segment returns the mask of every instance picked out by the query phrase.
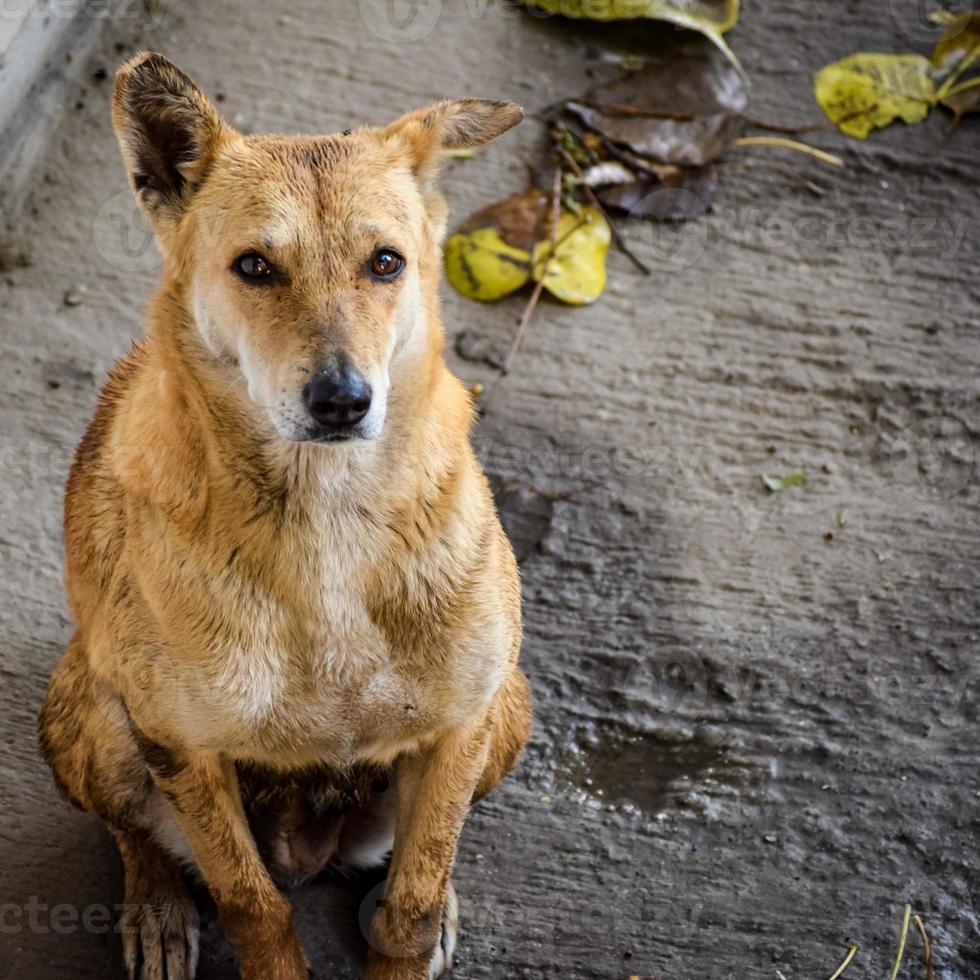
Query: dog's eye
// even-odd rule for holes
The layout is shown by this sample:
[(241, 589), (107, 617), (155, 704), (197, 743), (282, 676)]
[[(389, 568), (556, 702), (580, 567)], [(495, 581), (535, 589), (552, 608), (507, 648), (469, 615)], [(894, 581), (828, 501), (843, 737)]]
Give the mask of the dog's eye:
[(271, 263), (257, 252), (249, 252), (236, 259), (233, 268), (240, 278), (251, 283), (258, 283), (270, 280), (275, 270)]
[(397, 252), (390, 249), (383, 248), (376, 251), (370, 261), (370, 271), (373, 277), (380, 280), (390, 280), (396, 277), (404, 269), (405, 261)]

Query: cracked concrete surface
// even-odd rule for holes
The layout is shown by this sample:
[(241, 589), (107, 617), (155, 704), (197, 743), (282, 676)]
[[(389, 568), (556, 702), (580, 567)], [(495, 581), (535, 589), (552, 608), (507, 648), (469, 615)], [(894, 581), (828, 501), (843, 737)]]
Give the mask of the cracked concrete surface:
[[(823, 197), (764, 165), (726, 165), (715, 213), (675, 235), (632, 227), (631, 242), (658, 270), (648, 279), (613, 252), (607, 295), (586, 310), (541, 305), (514, 371), (477, 436), (489, 472), (559, 494), (546, 535), (523, 565), (527, 636), (522, 660), (537, 693), (536, 733), (521, 768), (471, 815), (455, 873), (465, 928), (455, 977), (740, 979), (829, 977), (851, 941), (861, 946), (855, 976), (887, 977), (905, 902), (921, 913), (934, 940), (937, 978), (967, 980), (980, 976), (977, 674), (980, 669), (977, 452), (980, 447), (978, 124), (969, 119), (949, 141), (939, 112), (920, 128), (895, 127), (862, 144), (822, 132), (813, 141), (845, 156), (843, 172), (765, 151), (753, 155), (822, 183)], [(261, 130), (323, 132), (384, 120), (450, 93), (516, 99), (532, 118), (470, 161), (451, 162), (443, 181), (456, 219), (525, 185), (517, 147), (539, 145), (544, 129), (535, 112), (584, 88), (604, 35), (496, 5), (432, 0), (399, 27), (384, 1), (261, 3), (214, 0), (130, 12), (110, 22), (34, 178), (22, 217), (6, 238), (31, 259), (0, 277), (3, 452), (0, 608), (0, 977), (27, 980), (120, 977), (119, 945), (99, 909), (122, 900), (121, 869), (107, 832), (58, 798), (38, 755), (33, 726), (47, 678), (70, 632), (61, 587), (61, 494), (68, 463), (107, 369), (139, 332), (157, 269), (129, 220), (129, 194), (109, 123), (107, 70), (140, 47), (160, 49), (196, 78), (236, 125)], [(789, 124), (819, 118), (808, 88), (813, 69), (857, 50), (927, 50), (927, 35), (900, 4), (747, 4), (731, 40), (753, 80), (752, 115)], [(364, 951), (357, 911), (374, 882), (326, 880), (291, 896), (318, 977), (355, 976)], [(448, 333), (467, 329), (505, 346), (522, 301), (479, 307), (444, 289)], [(234, 977), (234, 957), (209, 911), (200, 976)], [(807, 484), (768, 495), (759, 476), (803, 469)], [(448, 355), (466, 381), (490, 381), (490, 369)], [(923, 977), (914, 936), (902, 977)]]

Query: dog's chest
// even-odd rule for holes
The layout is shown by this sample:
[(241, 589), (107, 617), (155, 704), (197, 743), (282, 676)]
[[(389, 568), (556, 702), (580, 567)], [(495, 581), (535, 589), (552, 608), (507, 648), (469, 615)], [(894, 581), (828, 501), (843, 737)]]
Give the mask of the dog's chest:
[(285, 640), (280, 630), (270, 629), (266, 635), (257, 634), (254, 646), (241, 646), (223, 659), (217, 678), (222, 695), (220, 703), (211, 705), (207, 723), (209, 740), (242, 758), (279, 765), (286, 757), (296, 764), (325, 761), (341, 766), (363, 758), (389, 755), (389, 746), (401, 746), (431, 713), (426, 688), (399, 663), (386, 643), (368, 626), (358, 629), (349, 623), (345, 631), (316, 630)]
[(196, 740), (264, 763), (281, 764), (285, 755), (294, 764), (328, 761), (340, 765), (362, 759), (387, 760), (447, 720), (445, 682), (453, 674), (453, 663), (444, 663), (447, 673), (436, 679), (421, 661), (418, 646), (395, 641), (378, 622), (378, 597), (366, 584), (377, 557), (367, 548), (335, 537), (316, 548), (295, 549), (296, 559), (284, 567), (275, 588), (261, 587), (245, 569), (228, 576), (224, 584), (225, 640), (211, 661), (207, 694), (195, 714)]

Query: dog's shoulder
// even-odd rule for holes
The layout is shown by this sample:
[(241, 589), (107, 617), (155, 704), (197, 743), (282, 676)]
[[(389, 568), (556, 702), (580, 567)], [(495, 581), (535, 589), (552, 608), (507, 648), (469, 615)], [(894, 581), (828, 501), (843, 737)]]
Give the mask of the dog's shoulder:
[(115, 420), (146, 359), (146, 347), (135, 342), (129, 351), (115, 363), (103, 384), (95, 411), (76, 450), (68, 482), (67, 499), (69, 503), (75, 496), (75, 492), (95, 473), (105, 464), (105, 448)]
[(122, 408), (141, 371), (147, 355), (144, 345), (134, 344), (130, 351), (114, 365), (102, 387), (96, 409), (76, 450), (67, 483), (64, 505), (64, 530), (70, 599), (77, 619), (82, 626), (93, 607), (97, 605), (102, 587), (116, 567), (124, 542), (124, 509), (123, 489), (113, 471), (108, 448)]
[(146, 346), (134, 343), (129, 352), (115, 363), (103, 385), (95, 411), (75, 452), (67, 483), (64, 514), (66, 534), (71, 537), (83, 522), (89, 519), (96, 508), (105, 512), (105, 505), (119, 499), (121, 489), (113, 474), (108, 451), (121, 409), (127, 399), (146, 360)]

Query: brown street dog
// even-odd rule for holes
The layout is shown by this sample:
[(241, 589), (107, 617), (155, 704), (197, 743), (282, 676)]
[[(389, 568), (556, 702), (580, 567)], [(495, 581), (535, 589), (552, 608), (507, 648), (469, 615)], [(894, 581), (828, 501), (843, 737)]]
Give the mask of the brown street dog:
[(68, 593), (77, 630), (51, 682), (40, 719), (41, 743), (59, 784), (74, 802), (104, 819), (117, 841), (125, 867), (124, 955), (130, 978), (185, 980), (197, 972), (199, 923), (181, 868), (197, 869), (212, 893), (246, 980), (301, 980), (309, 973), (288, 903), (273, 881), (309, 878), (332, 862), (358, 867), (390, 861), (382, 906), (372, 924), (366, 979), (426, 980), (451, 967), (458, 911), (450, 877), (467, 809), (511, 770), (530, 732), (530, 687), (517, 665), (521, 634), (518, 570), (469, 440), (472, 400), (444, 363), (438, 289), (446, 207), (433, 184), (442, 150), (481, 145), (521, 121), (514, 104), (463, 99), (412, 112), (388, 126), (323, 137), (244, 136), (231, 129), (191, 81), (159, 54), (141, 54), (118, 70), (113, 117), (132, 185), (166, 258), (164, 279), (151, 307), (147, 338), (115, 367), (74, 461), (64, 506)]

